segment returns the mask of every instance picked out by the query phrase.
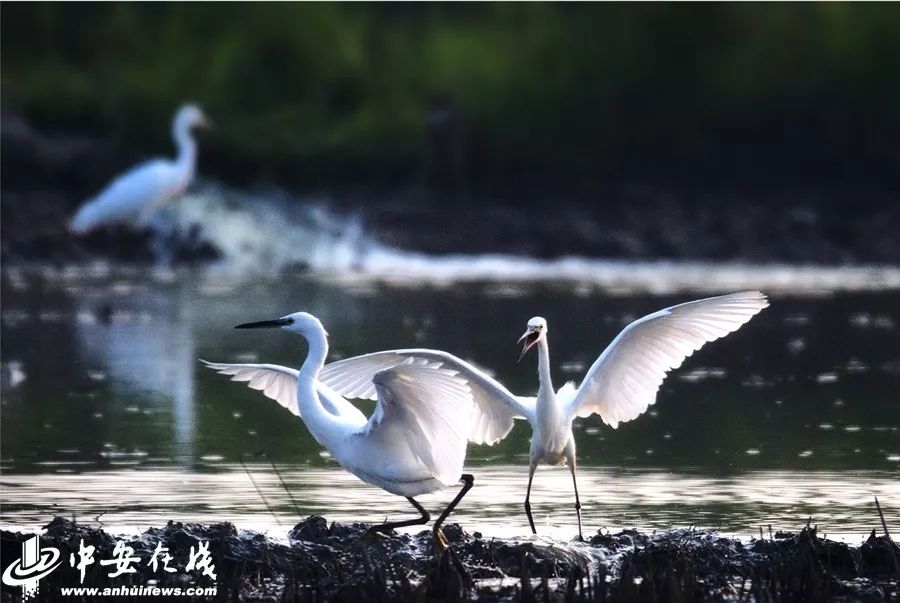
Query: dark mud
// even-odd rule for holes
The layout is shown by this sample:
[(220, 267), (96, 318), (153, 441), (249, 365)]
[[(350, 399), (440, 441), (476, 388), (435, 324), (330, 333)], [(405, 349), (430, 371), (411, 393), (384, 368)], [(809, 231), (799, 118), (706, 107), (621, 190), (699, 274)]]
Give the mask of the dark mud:
[[(329, 523), (316, 515), (294, 526), (285, 545), (228, 523), (208, 525), (171, 523), (162, 528), (152, 528), (138, 536), (120, 537), (143, 562), (135, 564), (136, 572), (108, 579), (110, 567), (88, 566), (83, 586), (218, 586), (217, 599), (329, 601), (473, 600), (492, 601), (692, 601), (713, 599), (743, 601), (897, 601), (900, 548), (887, 537), (873, 534), (858, 547), (821, 538), (812, 526), (795, 533), (780, 533), (747, 543), (705, 531), (681, 530), (650, 534), (629, 530), (614, 534), (597, 534), (584, 543), (496, 539), (468, 532), (455, 523), (444, 528), (454, 556), (435, 553), (430, 532), (370, 537), (359, 541), (367, 525)], [(41, 545), (61, 549), (63, 564), (40, 583), (39, 600), (55, 600), (61, 588), (80, 584), (80, 572), (69, 565), (69, 553), (77, 552), (81, 541), (96, 548), (95, 559), (112, 559), (117, 538), (103, 530), (56, 517), (47, 527)], [(188, 550), (200, 541), (208, 542), (216, 576), (215, 581), (198, 570), (182, 571)], [(147, 562), (160, 542), (175, 559), (178, 572), (152, 571)], [(2, 540), (3, 566), (18, 558), (24, 535), (3, 531)], [(17, 600), (22, 591), (4, 586), (3, 601)]]

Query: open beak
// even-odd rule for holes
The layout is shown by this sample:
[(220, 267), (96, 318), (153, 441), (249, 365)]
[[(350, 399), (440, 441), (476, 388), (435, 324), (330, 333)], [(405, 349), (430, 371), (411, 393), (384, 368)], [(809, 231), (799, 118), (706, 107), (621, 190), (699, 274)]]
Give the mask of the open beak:
[(271, 328), (279, 328), (288, 325), (292, 323), (292, 319), (288, 318), (281, 318), (279, 319), (246, 323), (241, 324), (234, 327), (236, 329), (248, 329)]
[(539, 332), (529, 330), (522, 335), (516, 343), (520, 343), (524, 341), (523, 348), (517, 360), (517, 364), (520, 362), (527, 352), (539, 339)]

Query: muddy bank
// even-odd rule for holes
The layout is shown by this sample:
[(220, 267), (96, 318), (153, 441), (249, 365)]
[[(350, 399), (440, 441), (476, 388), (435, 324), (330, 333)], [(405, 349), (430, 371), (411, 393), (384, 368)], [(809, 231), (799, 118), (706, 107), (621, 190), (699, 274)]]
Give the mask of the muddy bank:
[[(861, 600), (868, 601), (897, 600), (900, 548), (886, 537), (873, 535), (856, 547), (822, 538), (812, 526), (795, 533), (777, 533), (747, 543), (703, 531), (681, 530), (650, 534), (629, 530), (614, 534), (597, 534), (584, 543), (497, 539), (450, 524), (444, 529), (454, 555), (435, 555), (430, 532), (371, 537), (358, 541), (367, 525), (329, 523), (322, 517), (314, 515), (292, 528), (285, 544), (228, 523), (208, 525), (174, 523), (150, 529), (138, 536), (119, 537), (143, 561), (135, 564), (136, 572), (108, 579), (112, 567), (87, 566), (83, 586), (218, 586), (218, 598), (315, 601), (476, 600), (491, 601), (624, 601), (643, 600), (688, 601), (710, 599), (777, 601)], [(80, 585), (80, 571), (70, 566), (69, 554), (78, 552), (80, 542), (96, 547), (95, 559), (113, 559), (117, 538), (104, 530), (57, 517), (47, 525), (40, 545), (60, 549), (63, 563), (40, 583), (39, 600), (53, 600), (61, 588)], [(195, 570), (183, 571), (189, 549), (207, 541), (216, 579)], [(3, 567), (19, 556), (24, 535), (2, 531)], [(174, 572), (153, 571), (148, 562), (160, 542), (173, 558)], [(21, 590), (4, 586), (3, 600), (16, 600)]]

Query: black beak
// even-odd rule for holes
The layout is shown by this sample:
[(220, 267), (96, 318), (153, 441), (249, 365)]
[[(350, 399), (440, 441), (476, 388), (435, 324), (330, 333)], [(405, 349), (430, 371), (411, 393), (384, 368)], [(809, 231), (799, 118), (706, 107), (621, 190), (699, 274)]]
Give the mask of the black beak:
[(270, 328), (277, 328), (291, 324), (294, 320), (290, 318), (279, 318), (281, 319), (270, 320), (240, 324), (234, 327), (236, 329), (247, 329)]
[(530, 348), (536, 343), (540, 335), (540, 333), (536, 331), (532, 331), (525, 334), (519, 340), (520, 342), (524, 340), (523, 348), (517, 360), (517, 364), (521, 362), (522, 359)]

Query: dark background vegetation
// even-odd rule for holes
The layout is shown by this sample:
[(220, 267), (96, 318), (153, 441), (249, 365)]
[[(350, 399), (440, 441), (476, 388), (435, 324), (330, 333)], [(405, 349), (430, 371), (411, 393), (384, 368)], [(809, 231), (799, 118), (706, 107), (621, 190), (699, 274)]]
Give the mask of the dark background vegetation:
[[(123, 4), (5, 3), (2, 8), (2, 106), (6, 123), (14, 116), (50, 135), (98, 137), (114, 147), (120, 164), (171, 148), (168, 124), (175, 107), (188, 98), (201, 103), (219, 126), (203, 138), (201, 174), (237, 186), (272, 183), (299, 191), (325, 188), (379, 191), (415, 188), (426, 193), (403, 197), (386, 222), (414, 207), (434, 207), (434, 196), (450, 191), (456, 204), (482, 207), (486, 201), (541, 211), (549, 196), (567, 207), (601, 207), (600, 222), (633, 231), (624, 207), (672, 212), (659, 193), (676, 194), (676, 208), (697, 207), (716, 213), (721, 205), (812, 208), (820, 216), (832, 213), (849, 252), (809, 251), (831, 261), (858, 258), (890, 262), (896, 247), (856, 254), (870, 225), (844, 225), (844, 217), (866, 215), (879, 224), (895, 223), (900, 163), (900, 7), (893, 4), (810, 3), (470, 4)], [(4, 185), (21, 175), (5, 152)], [(716, 248), (710, 257), (755, 257), (753, 253)], [(85, 190), (102, 185), (110, 172), (105, 168), (86, 185)], [(666, 249), (651, 245), (643, 254), (666, 255)], [(612, 245), (608, 252), (629, 255), (627, 247)], [(587, 244), (587, 252), (605, 253), (607, 247)], [(634, 185), (652, 187), (650, 196), (635, 192)], [(399, 230), (388, 237), (407, 243)], [(749, 221), (772, 222), (770, 214)]]

